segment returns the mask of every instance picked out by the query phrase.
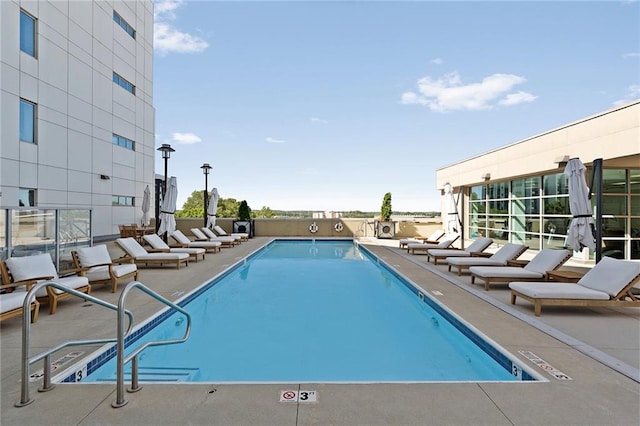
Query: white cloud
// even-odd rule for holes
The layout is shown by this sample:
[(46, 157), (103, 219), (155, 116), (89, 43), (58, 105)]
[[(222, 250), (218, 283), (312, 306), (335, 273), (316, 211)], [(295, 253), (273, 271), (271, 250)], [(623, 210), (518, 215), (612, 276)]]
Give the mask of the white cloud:
[(633, 53), (629, 53), (623, 54), (623, 58), (628, 59), (626, 58), (631, 58), (640, 57), (640, 52), (631, 52)]
[(154, 7), (154, 15), (155, 19), (154, 28), (154, 50), (161, 55), (174, 52), (177, 53), (197, 53), (205, 50), (210, 45), (205, 40), (198, 36), (183, 32), (174, 27), (171, 23), (176, 18), (175, 11), (183, 5), (183, 0), (156, 0)]
[(328, 121), (317, 117), (310, 117), (310, 121), (312, 122), (326, 124), (328, 123)]
[(484, 78), (480, 83), (463, 84), (461, 77), (457, 72), (453, 72), (436, 79), (426, 76), (417, 81), (418, 92), (406, 92), (401, 95), (401, 104), (418, 104), (428, 106), (432, 111), (443, 112), (455, 110), (483, 110), (493, 108), (495, 104), (510, 106), (525, 102), (530, 102), (536, 99), (536, 96), (525, 92), (509, 93), (514, 86), (524, 83), (527, 80), (523, 77), (510, 74), (494, 74)]
[(632, 85), (627, 88), (627, 93), (625, 97), (621, 99), (614, 102), (613, 105), (616, 106), (624, 104), (636, 99), (640, 99), (640, 85)]
[(509, 106), (527, 102), (533, 102), (538, 97), (527, 92), (519, 91), (520, 92), (508, 94), (505, 98), (498, 102), (500, 105)]
[(438, 65), (440, 65), (444, 63), (444, 60), (441, 58), (435, 58), (431, 60), (430, 63)]
[(270, 137), (265, 138), (266, 142), (271, 143), (277, 144), (286, 143), (284, 142), (286, 141), (277, 139)]
[(172, 140), (177, 143), (180, 144), (194, 144), (202, 142), (202, 139), (196, 135), (192, 133), (172, 133)]

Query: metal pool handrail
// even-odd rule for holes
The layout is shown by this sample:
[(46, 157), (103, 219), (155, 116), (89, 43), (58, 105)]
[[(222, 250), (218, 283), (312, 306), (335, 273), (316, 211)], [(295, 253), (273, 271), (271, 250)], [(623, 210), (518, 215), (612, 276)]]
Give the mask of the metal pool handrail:
[[(119, 307), (92, 296), (62, 285), (54, 281), (44, 281), (33, 286), (28, 292), (23, 303), (22, 336), (21, 377), (21, 397), (19, 402), (14, 405), (17, 407), (22, 407), (30, 404), (34, 401), (29, 396), (29, 374), (30, 365), (44, 358), (43, 384), (39, 391), (44, 392), (51, 390), (56, 387), (51, 382), (51, 355), (61, 349), (71, 346), (90, 345), (116, 342), (116, 338), (83, 340), (79, 341), (70, 341), (43, 352), (30, 358), (30, 333), (31, 323), (30, 319), (31, 313), (30, 306), (34, 299), (37, 291), (44, 287), (53, 287), (83, 299), (88, 300), (105, 307), (117, 311)], [(133, 326), (133, 314), (129, 311), (123, 311), (119, 316), (127, 315), (129, 319), (129, 324), (127, 328), (127, 334)]]
[[(131, 388), (127, 390), (130, 392), (136, 392), (142, 389), (138, 382), (138, 354), (148, 347), (175, 344), (185, 342), (189, 337), (191, 329), (191, 315), (185, 310), (137, 281), (133, 281), (127, 285), (120, 295), (118, 306), (117, 333), (117, 385), (116, 400), (111, 404), (115, 409), (126, 405), (128, 401), (124, 400), (124, 365), (132, 360), (132, 369), (131, 373), (132, 379)], [(187, 318), (187, 323), (185, 333), (183, 337), (179, 339), (164, 340), (158, 341), (150, 341), (145, 343), (134, 350), (125, 358), (124, 353), (124, 340), (129, 331), (125, 332), (124, 322), (125, 304), (128, 293), (135, 287), (157, 300), (173, 309), (183, 313)]]

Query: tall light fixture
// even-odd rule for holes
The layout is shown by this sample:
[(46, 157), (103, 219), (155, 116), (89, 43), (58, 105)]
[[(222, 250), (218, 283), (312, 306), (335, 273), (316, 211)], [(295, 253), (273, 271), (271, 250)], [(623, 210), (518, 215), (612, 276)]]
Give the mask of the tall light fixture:
[(207, 224), (208, 202), (208, 176), (212, 168), (208, 163), (204, 163), (200, 168), (202, 169), (205, 178), (204, 201), (204, 225), (206, 228)]
[[(172, 152), (176, 152), (175, 151), (170, 144), (161, 144), (163, 145), (156, 150), (161, 151), (164, 162), (164, 179), (162, 187), (162, 201), (164, 201), (166, 195), (168, 175), (168, 161)], [(156, 211), (156, 223), (155, 227), (157, 232), (159, 228), (159, 221), (158, 208)], [(164, 241), (167, 242), (167, 237), (166, 232), (163, 236)]]

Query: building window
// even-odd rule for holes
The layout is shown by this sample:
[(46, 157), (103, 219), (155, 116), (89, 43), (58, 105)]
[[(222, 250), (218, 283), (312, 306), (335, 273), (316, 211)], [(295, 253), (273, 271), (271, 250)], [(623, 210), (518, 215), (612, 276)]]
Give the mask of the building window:
[(115, 72), (113, 72), (113, 82), (117, 84), (122, 87), (129, 92), (135, 95), (135, 86), (127, 80), (125, 79)]
[(113, 13), (113, 20), (127, 32), (131, 37), (135, 39), (135, 35), (136, 33), (134, 29), (115, 11)]
[(117, 145), (131, 150), (135, 150), (135, 143), (134, 141), (114, 133), (112, 135), (112, 144)]
[(18, 202), (19, 207), (36, 207), (36, 190), (34, 189), (23, 188), (19, 188), (18, 197), (19, 197)]
[(113, 195), (112, 198), (112, 205), (115, 206), (126, 206), (130, 207), (135, 205), (134, 201), (134, 197)]
[(21, 10), (20, 15), (20, 50), (36, 58), (36, 19), (27, 13)]
[(19, 137), (21, 142), (22, 141), (36, 144), (36, 104), (20, 98), (19, 125)]

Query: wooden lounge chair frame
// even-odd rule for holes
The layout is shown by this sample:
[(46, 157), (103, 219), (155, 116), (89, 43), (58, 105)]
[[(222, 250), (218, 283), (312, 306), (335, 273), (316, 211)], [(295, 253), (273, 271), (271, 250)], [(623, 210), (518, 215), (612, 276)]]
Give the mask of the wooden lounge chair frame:
[[(186, 258), (166, 259), (139, 259), (132, 256), (122, 244), (116, 239), (115, 242), (126, 254), (126, 257), (133, 257), (135, 263), (138, 265), (143, 265), (147, 267), (150, 265), (156, 265), (163, 266), (166, 264), (175, 264), (176, 269), (180, 269), (181, 264), (184, 263), (187, 267), (189, 262), (190, 257), (188, 255)], [(153, 253), (148, 251), (142, 247), (149, 255)], [(139, 244), (134, 238), (132, 239), (138, 244)]]
[[(625, 307), (640, 307), (640, 299), (631, 291), (640, 280), (640, 273), (633, 278), (614, 296), (607, 300), (585, 299), (557, 298), (538, 298), (529, 296), (511, 288), (511, 304), (515, 305), (517, 296), (534, 304), (534, 316), (540, 316), (541, 312), (542, 306), (560, 306), (583, 307), (606, 307), (610, 308)], [(547, 285), (554, 285), (553, 282)]]
[[(427, 237), (422, 237), (418, 236), (412, 237), (415, 241), (411, 242), (421, 242), (425, 244), (437, 244), (439, 240), (443, 238), (447, 234), (441, 230), (437, 230), (431, 235)], [(410, 243), (409, 240), (411, 239), (403, 239), (399, 241), (399, 249), (407, 248), (405, 247)], [(433, 235), (436, 235), (436, 238), (432, 239)]]
[[(481, 265), (453, 265), (449, 264), (448, 267), (448, 271), (451, 272), (453, 266), (457, 267), (457, 275), (461, 277), (463, 270), (469, 269), (472, 266), (483, 266)], [(530, 246), (522, 245), (521, 250), (515, 254), (511, 260), (515, 260), (530, 248), (528, 247)], [(490, 258), (494, 253), (488, 253), (482, 252), (480, 253), (473, 253), (470, 257), (481, 257)], [(493, 266), (498, 266), (497, 264)]]
[[(28, 292), (35, 284), (36, 284), (40, 281), (47, 280), (55, 281), (56, 277), (52, 276), (33, 277), (27, 280), (15, 281), (5, 261), (0, 261), (0, 273), (2, 277), (2, 281), (14, 287), (25, 285)], [(49, 304), (49, 314), (54, 315), (57, 310), (58, 301), (74, 296), (71, 294), (66, 292), (56, 293), (53, 287), (47, 286), (46, 288), (47, 296), (36, 297), (36, 300), (41, 304)], [(75, 269), (70, 269), (58, 272), (59, 278), (63, 278), (66, 276), (77, 275), (79, 271)], [(76, 291), (88, 294), (91, 294), (91, 285), (87, 284), (86, 286), (82, 286), (75, 289)]]
[[(8, 319), (23, 315), (23, 306), (21, 306), (6, 312), (0, 314), (0, 322), (6, 319)], [(39, 314), (40, 302), (35, 299), (30, 305), (30, 313), (31, 323), (36, 323), (38, 319)], [(5, 293), (13, 293), (17, 287), (21, 286), (14, 283), (10, 283), (12, 284), (0, 285), (0, 291), (3, 291)]]
[(132, 278), (134, 280), (138, 280), (138, 270), (118, 277), (114, 272), (113, 267), (119, 264), (130, 263), (135, 263), (133, 257), (128, 256), (124, 256), (116, 259), (112, 259), (112, 263), (95, 264), (89, 267), (82, 267), (78, 255), (77, 251), (73, 250), (71, 253), (75, 268), (80, 275), (86, 276), (86, 272), (94, 268), (104, 266), (108, 267), (109, 279), (94, 280), (90, 281), (90, 284), (102, 284), (111, 285), (111, 292), (115, 294), (118, 284), (123, 281)]
[[(443, 260), (450, 256), (451, 253), (443, 255), (435, 255), (430, 252), (431, 249), (427, 251), (427, 261), (433, 260), (434, 265), (437, 265), (439, 260)], [(470, 255), (468, 257), (482, 253), (482, 251), (476, 251), (470, 252), (469, 250), (476, 241), (481, 241), (478, 239), (468, 247), (465, 249), (454, 248), (450, 247), (445, 249), (432, 249), (435, 250), (453, 250), (461, 252), (466, 252)], [(487, 238), (483, 240), (487, 245), (481, 249), (484, 250), (493, 244), (493, 240)]]
[[(222, 237), (210, 238), (205, 235), (200, 229), (196, 228), (191, 228), (190, 230), (194, 238), (194, 241), (206, 242), (209, 241), (216, 241), (221, 243), (221, 247), (234, 247), (241, 243), (235, 240), (235, 237), (227, 236), (229, 237)], [(226, 240), (224, 238), (230, 238)]]
[[(428, 249), (447, 249), (451, 248), (452, 244), (457, 241), (461, 235), (457, 234), (449, 238), (443, 237), (439, 241), (432, 244), (430, 243), (421, 243), (425, 246), (420, 248), (418, 244), (411, 247), (407, 244), (407, 253), (416, 254), (416, 251), (428, 253)], [(445, 245), (439, 246), (444, 242), (449, 242), (445, 247)]]
[[(540, 281), (540, 277), (533, 278), (519, 277), (483, 277), (472, 274), (471, 277), (471, 283), (474, 284), (476, 277), (484, 282), (484, 287), (485, 291), (489, 291), (491, 283), (506, 283), (514, 281)], [(562, 266), (572, 255), (569, 251), (567, 254), (552, 270), (555, 270)], [(546, 270), (544, 275), (545, 275), (542, 279), (546, 279)], [(504, 267), (507, 268), (508, 266)]]
[[(170, 245), (167, 244), (166, 247), (157, 248), (152, 246), (148, 238), (152, 238), (155, 234), (143, 236), (143, 241), (150, 245), (152, 247), (149, 249), (145, 249), (150, 253), (176, 253), (180, 252), (189, 254), (191, 260), (197, 263), (200, 257), (205, 261), (205, 255), (207, 251), (203, 247), (201, 251), (194, 247), (185, 247), (181, 244), (175, 245), (174, 244)], [(172, 249), (187, 249), (184, 251), (172, 251)], [(163, 245), (166, 244), (160, 239)]]

